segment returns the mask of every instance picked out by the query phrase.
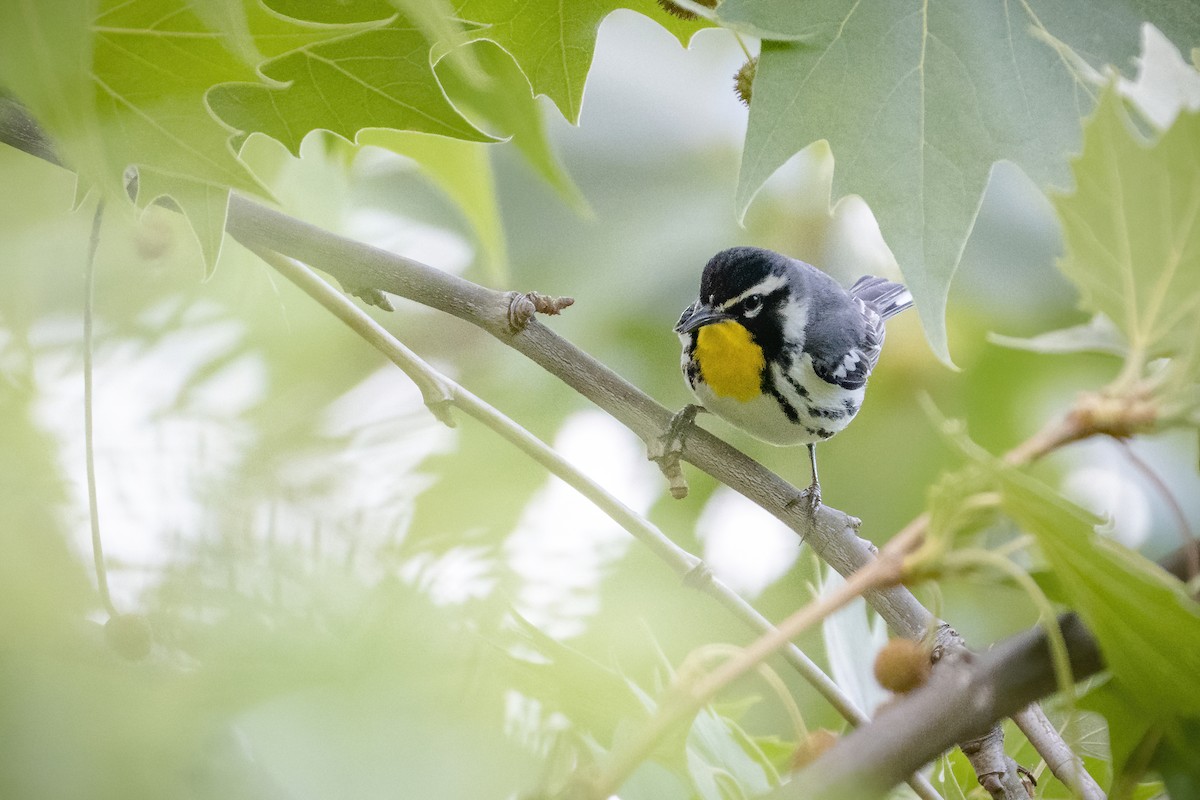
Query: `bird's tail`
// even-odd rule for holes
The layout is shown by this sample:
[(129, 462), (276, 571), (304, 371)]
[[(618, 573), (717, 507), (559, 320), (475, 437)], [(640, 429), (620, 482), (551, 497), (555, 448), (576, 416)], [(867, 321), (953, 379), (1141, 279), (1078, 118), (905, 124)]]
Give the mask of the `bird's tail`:
[(913, 303), (912, 295), (904, 285), (873, 276), (867, 275), (857, 280), (849, 290), (852, 295), (871, 305), (880, 315), (885, 320), (911, 307)]

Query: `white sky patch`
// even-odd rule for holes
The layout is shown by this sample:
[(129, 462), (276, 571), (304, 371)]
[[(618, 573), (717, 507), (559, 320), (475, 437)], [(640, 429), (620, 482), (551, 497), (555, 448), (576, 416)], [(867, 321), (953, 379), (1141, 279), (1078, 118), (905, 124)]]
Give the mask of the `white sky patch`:
[(1151, 505), (1143, 489), (1134, 482), (1129, 475), (1117, 468), (1100, 466), (1085, 466), (1069, 472), (1062, 481), (1062, 490), (1064, 495), (1081, 506), (1104, 518), (1105, 522), (1097, 527), (1098, 532), (1115, 539), (1126, 546), (1136, 550), (1148, 540), (1153, 520)]
[[(635, 156), (657, 161), (666, 155), (674, 157), (680, 149), (699, 150), (726, 143), (732, 152), (740, 151), (747, 124), (746, 110), (732, 91), (732, 77), (746, 59), (735, 40), (721, 31), (701, 30), (685, 49), (655, 21), (633, 11), (619, 9), (604, 19), (599, 31), (593, 64), (588, 77), (580, 131), (590, 148), (619, 152), (624, 160)], [(620, 114), (603, 113), (616, 108), (623, 110)], [(637, 148), (629, 149), (631, 138), (637, 141)]]
[[(890, 694), (877, 683), (873, 673), (874, 657), (887, 641), (886, 623), (878, 615), (870, 616), (865, 600), (861, 596), (826, 618), (822, 625), (822, 630), (831, 676), (837, 684), (854, 702), (857, 707), (870, 715)], [(844, 579), (832, 568), (824, 567), (825, 577), (821, 585), (819, 595), (826, 596), (845, 583)]]
[[(417, 471), (428, 456), (451, 448), (455, 435), (430, 416), (416, 388), (393, 366), (382, 367), (325, 408), (313, 408), (313, 416), (323, 415), (313, 450), (287, 454), (277, 464), (263, 465), (262, 482), (215, 504), (212, 493), (245, 467), (245, 457), (255, 451), (258, 433), (246, 414), (267, 399), (269, 377), (261, 353), (244, 349), (245, 326), (212, 304), (201, 302), (185, 308), (174, 297), (142, 314), (139, 321), (149, 327), (168, 326), (160, 335), (127, 339), (114, 337), (98, 319), (94, 351), (94, 414), (98, 505), (111, 591), (119, 610), (136, 610), (141, 593), (156, 583), (163, 568), (177, 558), (180, 542), (200, 542), (217, 531), (251, 542), (238, 571), (252, 584), (280, 551), (307, 564), (329, 556), (370, 578), (399, 566), (378, 555), (406, 534), (416, 496), (429, 484)], [(58, 456), (73, 496), (63, 515), (80, 559), (90, 563), (91, 547), (84, 450), (81, 326), (77, 317), (53, 317), (36, 324), (30, 333), (37, 396), (34, 420), (58, 441)], [(448, 601), (478, 593), (480, 570), (472, 553), (452, 553), (431, 572), (438, 576), (437, 597)], [(198, 380), (198, 371), (220, 358), (229, 361)]]
[(1118, 85), (1121, 95), (1134, 103), (1157, 129), (1164, 130), (1170, 127), (1180, 112), (1200, 110), (1200, 73), (1184, 59), (1173, 43), (1153, 25), (1145, 23), (1141, 30), (1142, 55), (1138, 58), (1139, 69), (1135, 81), (1119, 78)]
[(704, 544), (703, 559), (718, 578), (749, 600), (756, 597), (791, 568), (800, 553), (800, 541), (797, 535), (769, 513), (732, 490), (723, 487), (715, 491), (705, 507), (697, 523), (698, 536)]
[[(159, 570), (171, 559), (170, 541), (196, 534), (205, 517), (205, 503), (197, 491), (211, 474), (221, 475), (234, 467), (254, 433), (246, 422), (215, 415), (203, 397), (186, 393), (191, 388), (203, 396), (229, 392), (228, 403), (242, 408), (260, 400), (265, 390), (265, 369), (256, 356), (243, 356), (193, 388), (187, 385), (199, 367), (239, 346), (244, 329), (240, 323), (212, 318), (212, 308), (202, 305), (184, 319), (209, 320), (168, 332), (154, 342), (105, 338), (101, 321), (95, 342), (93, 415), (99, 513), (113, 599), (119, 609), (137, 608), (137, 595), (155, 580)], [(34, 410), (36, 422), (58, 439), (58, 456), (74, 496), (65, 518), (81, 557), (90, 561), (91, 550), (83, 428), (83, 386), (79, 320), (72, 318), (50, 318), (34, 326), (29, 337), (38, 357), (33, 361), (39, 397)]]
[[(381, 553), (395, 552), (407, 533), (417, 496), (428, 487), (433, 478), (419, 474), (421, 465), (432, 455), (451, 450), (457, 434), (436, 420), (425, 406), (419, 391), (405, 375), (390, 364), (377, 369), (328, 405), (321, 414), (320, 433), (329, 439), (330, 446), (309, 458), (296, 459), (278, 480), (284, 485), (281, 497), (265, 498), (263, 503), (280, 504), (291, 510), (292, 522), (285, 530), (300, 542), (306, 542), (310, 533), (320, 528), (328, 532), (321, 558), (352, 559), (352, 570), (366, 580), (376, 579), (399, 564), (381, 558)], [(471, 585), (478, 571), (471, 563), (478, 554), (446, 553), (442, 563), (427, 565), (439, 581), (429, 592), (443, 602), (455, 602), (478, 593), (478, 587)]]
[(427, 595), (435, 605), (450, 605), (461, 604), (472, 599), (487, 597), (495, 587), (494, 562), (490, 549), (483, 547), (457, 546), (439, 555), (423, 553), (406, 561), (400, 568), (399, 575)]
[(822, 269), (843, 282), (849, 283), (866, 273), (898, 281), (902, 280), (896, 260), (884, 240), (876, 219), (867, 203), (858, 195), (846, 195), (838, 200), (832, 210), (829, 230), (820, 256)]
[[(514, 603), (518, 612), (545, 633), (562, 640), (584, 632), (588, 618), (599, 611), (599, 585), (606, 569), (626, 552), (633, 538), (589, 501), (565, 483), (553, 477), (533, 496), (504, 547), (504, 556), (512, 572), (522, 581)], [(630, 431), (600, 411), (582, 411), (568, 417), (555, 440), (554, 449), (638, 514), (644, 514), (662, 489), (661, 475), (645, 455), (644, 445)]]

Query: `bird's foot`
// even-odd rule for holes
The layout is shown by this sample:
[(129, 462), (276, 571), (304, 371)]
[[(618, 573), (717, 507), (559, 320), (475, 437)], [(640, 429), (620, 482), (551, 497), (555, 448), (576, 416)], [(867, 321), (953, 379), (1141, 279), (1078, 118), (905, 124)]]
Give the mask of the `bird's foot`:
[(789, 510), (799, 507), (811, 518), (814, 518), (822, 504), (822, 500), (820, 484), (815, 482), (800, 492), (786, 504)]
[(679, 463), (686, 433), (694, 423), (696, 415), (704, 410), (701, 406), (690, 404), (673, 415), (664, 433), (648, 443), (648, 458), (656, 463), (668, 480), (672, 496), (676, 499), (685, 498), (689, 490)]

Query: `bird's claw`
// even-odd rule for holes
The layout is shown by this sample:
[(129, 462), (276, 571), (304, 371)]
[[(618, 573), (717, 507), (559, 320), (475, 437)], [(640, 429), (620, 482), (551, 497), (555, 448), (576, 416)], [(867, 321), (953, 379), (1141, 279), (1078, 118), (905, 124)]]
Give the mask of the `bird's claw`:
[(689, 491), (679, 463), (686, 432), (693, 423), (697, 414), (704, 409), (690, 403), (672, 417), (664, 433), (660, 436), (648, 443), (648, 458), (656, 463), (669, 481), (671, 494), (676, 499), (683, 499)]
[(820, 483), (814, 483), (787, 502), (786, 506), (788, 511), (801, 507), (810, 518), (816, 516), (817, 511), (821, 509), (821, 487)]

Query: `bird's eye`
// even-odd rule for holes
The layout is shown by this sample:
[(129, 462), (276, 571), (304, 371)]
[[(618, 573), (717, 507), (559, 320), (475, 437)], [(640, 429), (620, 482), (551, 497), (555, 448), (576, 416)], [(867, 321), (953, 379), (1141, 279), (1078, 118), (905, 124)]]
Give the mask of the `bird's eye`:
[(743, 314), (747, 317), (754, 317), (763, 309), (763, 296), (760, 294), (754, 294), (746, 298), (743, 302)]

